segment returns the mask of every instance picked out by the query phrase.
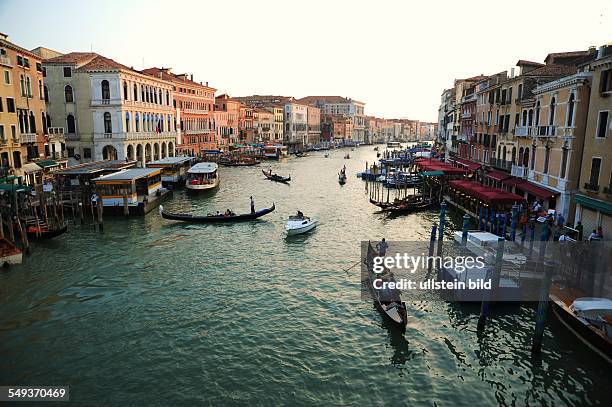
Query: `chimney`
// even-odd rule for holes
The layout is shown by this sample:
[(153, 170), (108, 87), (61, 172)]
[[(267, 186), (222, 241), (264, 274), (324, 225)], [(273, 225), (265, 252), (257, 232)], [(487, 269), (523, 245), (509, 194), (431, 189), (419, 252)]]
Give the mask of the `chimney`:
[(515, 70), (514, 66), (513, 68), (512, 66), (511, 71), (510, 78), (514, 78)]
[(190, 75), (190, 80), (193, 81), (193, 74)]
[(208, 81), (206, 81), (206, 85), (208, 88)]

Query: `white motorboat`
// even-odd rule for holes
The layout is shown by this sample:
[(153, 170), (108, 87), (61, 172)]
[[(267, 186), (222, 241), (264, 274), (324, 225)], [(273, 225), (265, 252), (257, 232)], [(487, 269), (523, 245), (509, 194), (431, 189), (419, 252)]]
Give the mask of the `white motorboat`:
[(294, 235), (306, 233), (316, 227), (318, 221), (308, 217), (302, 216), (290, 216), (285, 227), (285, 229), (288, 235)]
[(216, 163), (206, 162), (201, 163), (197, 163), (188, 170), (187, 175), (186, 186), (187, 190), (196, 192), (210, 190), (219, 186), (219, 182), (218, 167)]

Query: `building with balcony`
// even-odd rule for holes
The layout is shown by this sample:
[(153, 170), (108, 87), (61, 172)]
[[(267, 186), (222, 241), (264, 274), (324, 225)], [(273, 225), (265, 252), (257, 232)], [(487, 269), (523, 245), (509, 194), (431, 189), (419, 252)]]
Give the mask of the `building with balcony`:
[(315, 146), (321, 144), (321, 113), (319, 108), (312, 106), (307, 106), (307, 123), (308, 127), (307, 132), (307, 144), (310, 146)]
[(365, 138), (365, 115), (364, 111), (365, 103), (349, 98), (338, 96), (308, 96), (298, 100), (299, 103), (316, 107), (320, 109), (321, 116), (333, 115), (343, 117), (350, 117), (352, 125), (352, 139), (357, 142), (369, 142)]
[(174, 74), (170, 68), (162, 68), (153, 67), (141, 71), (145, 74), (172, 83), (174, 100), (175, 114), (177, 125), (176, 150), (178, 154), (182, 154), (194, 156), (202, 156), (206, 150), (216, 149), (215, 125), (214, 120), (215, 88), (208, 86), (208, 82), (194, 82), (193, 75), (181, 74)]
[(223, 94), (215, 97), (215, 107), (214, 118), (216, 130), (216, 142), (219, 147), (226, 149), (238, 143), (239, 139), (239, 119), (241, 103), (237, 100), (232, 98), (227, 94)]
[(290, 151), (301, 151), (308, 143), (308, 123), (307, 119), (308, 105), (300, 103), (294, 100), (289, 100), (284, 106), (284, 123), (285, 127), (284, 132), (284, 143), (289, 147)]
[(103, 160), (136, 160), (142, 165), (150, 161), (175, 155), (176, 141), (176, 112), (174, 104), (173, 83), (138, 71), (98, 54), (90, 52), (73, 52), (44, 60), (45, 80), (48, 111), (52, 123), (57, 127), (63, 126), (67, 144), (68, 156), (73, 163)]
[(45, 102), (43, 70), (39, 56), (11, 42), (6, 35), (0, 33), (0, 176), (9, 174), (23, 177), (27, 171), (24, 166), (29, 162), (47, 158), (45, 151), (47, 138), (46, 133), (50, 123), (46, 113)]
[(598, 49), (594, 60), (580, 66), (581, 70), (591, 73), (591, 89), (584, 140), (579, 191), (574, 196), (576, 208), (575, 222), (582, 221), (586, 237), (595, 227), (602, 226), (604, 233), (604, 239), (609, 240), (612, 229), (612, 46), (608, 45)]
[(254, 108), (247, 105), (243, 105), (241, 104), (239, 112), (239, 139), (241, 143), (253, 143), (255, 139), (254, 114)]
[(267, 109), (261, 108), (253, 108), (253, 116), (255, 136), (255, 141), (259, 143), (274, 142), (274, 122), (275, 116), (273, 112)]

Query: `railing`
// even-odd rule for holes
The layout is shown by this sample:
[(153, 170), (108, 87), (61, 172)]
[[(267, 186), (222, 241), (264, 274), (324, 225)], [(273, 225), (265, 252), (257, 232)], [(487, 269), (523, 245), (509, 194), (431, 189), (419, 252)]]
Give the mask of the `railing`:
[(511, 171), (511, 175), (516, 177), (523, 178), (527, 178), (528, 172), (528, 168), (526, 167), (516, 165), (512, 164)]
[(518, 137), (525, 137), (532, 136), (533, 134), (533, 127), (531, 126), (516, 126), (515, 130), (514, 131), (514, 135)]
[(121, 99), (92, 99), (91, 102), (91, 106), (104, 106), (121, 104)]
[(185, 130), (184, 133), (188, 135), (207, 134), (212, 132), (212, 129), (198, 129), (194, 130), (190, 129), (191, 130)]
[(563, 137), (569, 138), (573, 138), (574, 136), (574, 127), (567, 127), (563, 129)]
[(182, 109), (182, 112), (189, 114), (201, 114), (205, 115), (213, 112), (209, 111), (211, 110), (195, 109)]
[(591, 183), (585, 183), (584, 185), (584, 189), (588, 191), (594, 192), (598, 192), (599, 190), (599, 185)]
[(555, 133), (556, 127), (553, 125), (548, 125), (546, 126), (538, 126), (538, 130), (537, 135), (539, 137), (555, 137)]
[(36, 141), (36, 136), (38, 136), (34, 133), (23, 133), (20, 135), (20, 139), (21, 143), (35, 143)]
[(62, 159), (67, 158), (67, 153), (66, 151), (62, 151), (60, 152), (51, 152), (50, 157), (50, 158), (57, 159)]
[(473, 115), (474, 114), (470, 112), (466, 112), (461, 114), (461, 118), (471, 118)]
[(506, 171), (511, 171), (512, 165), (512, 161), (508, 161), (501, 159), (496, 158), (492, 158), (491, 161), (491, 165), (496, 168), (505, 170)]

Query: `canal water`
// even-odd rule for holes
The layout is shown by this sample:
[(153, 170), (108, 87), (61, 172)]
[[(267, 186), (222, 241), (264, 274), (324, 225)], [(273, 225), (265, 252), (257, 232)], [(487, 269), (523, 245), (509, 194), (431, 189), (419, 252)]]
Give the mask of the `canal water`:
[[(369, 202), (364, 183), (354, 175), (376, 159), (372, 147), (360, 147), (345, 161), (346, 150), (332, 151), (329, 159), (316, 152), (307, 157), (272, 163), (273, 170), (292, 177), (291, 186), (270, 182), (262, 176), (260, 167), (220, 168), (221, 186), (213, 195), (194, 197), (178, 192), (165, 205), (168, 210), (205, 213), (230, 208), (238, 213), (249, 211), (249, 196), (254, 196), (258, 209), (276, 203), (276, 211), (256, 222), (224, 226), (185, 224), (163, 220), (155, 211), (142, 218), (105, 218), (104, 234), (93, 230), (92, 225), (74, 226), (60, 238), (36, 245), (24, 264), (0, 273), (0, 385), (69, 385), (71, 399), (82, 405), (191, 405), (206, 403), (249, 404), (410, 404), (443, 405), (609, 404), (609, 368), (550, 317), (541, 358), (532, 359), (529, 352), (536, 310), (528, 306), (498, 312), (479, 336), (476, 331), (478, 308), (440, 302), (409, 302), (409, 323), (405, 336), (386, 327), (372, 303), (360, 300), (359, 267), (343, 272), (359, 260), (360, 241), (385, 237), (389, 240), (427, 240), (437, 213), (433, 211), (390, 219), (381, 216)], [(284, 220), (298, 209), (320, 220), (320, 225), (310, 234), (286, 239), (283, 232)], [(337, 172), (346, 164), (349, 183), (343, 187), (338, 186)], [(449, 232), (461, 222), (459, 214), (449, 219)]]

